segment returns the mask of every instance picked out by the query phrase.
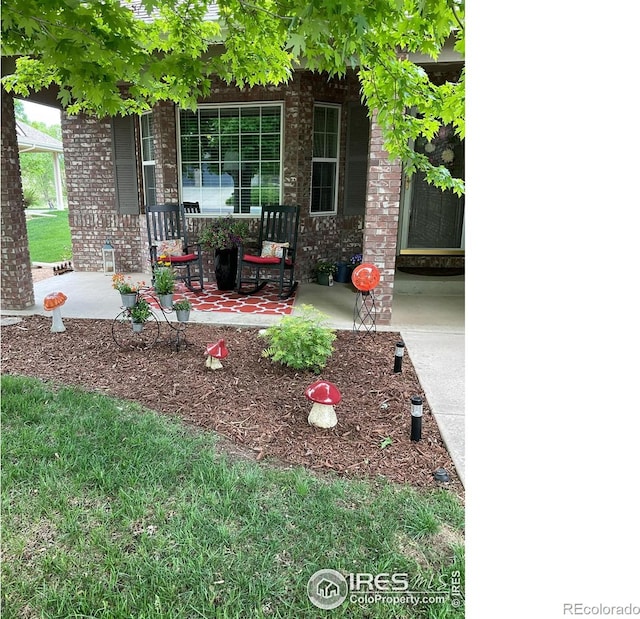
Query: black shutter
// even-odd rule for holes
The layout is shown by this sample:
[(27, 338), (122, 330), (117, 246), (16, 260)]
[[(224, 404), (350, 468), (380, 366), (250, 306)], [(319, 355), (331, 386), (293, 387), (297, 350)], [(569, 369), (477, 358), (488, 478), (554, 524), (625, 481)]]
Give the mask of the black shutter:
[(367, 114), (367, 108), (358, 102), (348, 103), (347, 117), (348, 121), (346, 141), (345, 189), (344, 210), (344, 215), (364, 215), (366, 203), (366, 189), (368, 165), (370, 123)]
[(119, 214), (140, 214), (139, 204), (135, 141), (135, 128), (133, 116), (118, 117), (112, 118), (112, 137), (116, 187), (116, 206)]

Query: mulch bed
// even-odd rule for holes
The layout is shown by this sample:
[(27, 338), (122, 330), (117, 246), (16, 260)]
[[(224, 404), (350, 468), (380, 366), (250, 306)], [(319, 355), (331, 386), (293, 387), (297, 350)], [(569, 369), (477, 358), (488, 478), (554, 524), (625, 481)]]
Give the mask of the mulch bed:
[[(402, 373), (393, 374), (394, 352), (399, 333), (379, 332), (373, 336), (338, 330), (334, 353), (321, 375), (289, 369), (260, 356), (265, 345), (256, 328), (240, 328), (206, 324), (189, 324), (186, 333), (190, 346), (177, 353), (168, 342), (170, 328), (162, 324), (159, 342), (150, 350), (122, 350), (113, 342), (110, 320), (65, 319), (66, 333), (50, 333), (51, 318), (31, 315), (16, 325), (2, 327), (2, 373), (29, 375), (139, 402), (145, 407), (182, 419), (185, 423), (223, 436), (223, 447), (235, 455), (287, 465), (301, 465), (315, 471), (354, 477), (383, 478), (421, 488), (444, 486), (462, 496), (464, 492), (424, 395), (407, 352), (404, 357)], [(337, 384), (343, 401), (335, 407), (339, 425), (329, 430), (314, 428), (306, 421), (312, 404), (304, 396), (305, 388), (320, 377)], [(212, 371), (205, 367), (204, 345), (224, 337), (230, 353), (222, 369)], [(410, 397), (420, 394), (425, 402), (421, 442), (410, 442)], [(452, 480), (444, 484), (434, 480), (433, 471), (444, 466)], [(389, 437), (392, 443), (383, 448), (380, 443)]]

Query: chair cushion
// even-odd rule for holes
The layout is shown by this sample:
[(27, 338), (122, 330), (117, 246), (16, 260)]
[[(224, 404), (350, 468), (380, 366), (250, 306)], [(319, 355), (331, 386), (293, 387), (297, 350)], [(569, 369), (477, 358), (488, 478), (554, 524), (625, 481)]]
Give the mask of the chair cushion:
[(281, 243), (267, 240), (262, 243), (261, 257), (272, 257), (281, 258), (283, 255), (283, 249), (289, 247), (289, 242)]
[(194, 253), (189, 253), (191, 254), (187, 254), (178, 256), (169, 256), (169, 259), (171, 263), (181, 263), (186, 262), (193, 261), (197, 259), (197, 255)]
[(182, 256), (184, 252), (183, 251), (183, 243), (182, 239), (172, 239), (168, 240), (161, 240), (157, 241), (157, 256)]
[[(256, 264), (269, 265), (280, 265), (281, 259), (276, 257), (260, 256), (256, 256), (248, 254), (245, 254), (242, 259), (245, 262)], [(293, 262), (289, 259), (285, 259), (285, 266), (291, 266)]]

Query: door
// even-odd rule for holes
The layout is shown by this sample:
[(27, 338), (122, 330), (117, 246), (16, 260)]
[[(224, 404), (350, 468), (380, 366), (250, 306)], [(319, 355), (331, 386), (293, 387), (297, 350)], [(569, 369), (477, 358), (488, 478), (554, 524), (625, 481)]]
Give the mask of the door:
[[(451, 190), (443, 191), (427, 183), (422, 173), (416, 173), (405, 182), (400, 233), (400, 254), (464, 254), (464, 196), (458, 197)], [(437, 135), (428, 143), (424, 138), (416, 140), (414, 150), (426, 155), (433, 165), (445, 165), (454, 177), (464, 178), (464, 145), (455, 134), (452, 127), (442, 127)]]

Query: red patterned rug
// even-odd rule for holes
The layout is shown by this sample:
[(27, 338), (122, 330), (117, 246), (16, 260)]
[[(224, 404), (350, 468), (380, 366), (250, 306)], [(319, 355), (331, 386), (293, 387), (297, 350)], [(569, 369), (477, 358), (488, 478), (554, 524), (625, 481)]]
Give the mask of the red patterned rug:
[[(279, 299), (277, 286), (269, 284), (259, 292), (253, 295), (239, 295), (233, 291), (218, 291), (214, 283), (205, 284), (204, 293), (192, 293), (181, 283), (176, 286), (174, 297), (174, 302), (182, 298), (186, 298), (191, 302), (193, 311), (245, 313), (271, 315), (287, 315), (292, 313), (295, 300), (295, 293), (287, 299)], [(154, 307), (159, 306), (152, 297), (148, 299)]]

